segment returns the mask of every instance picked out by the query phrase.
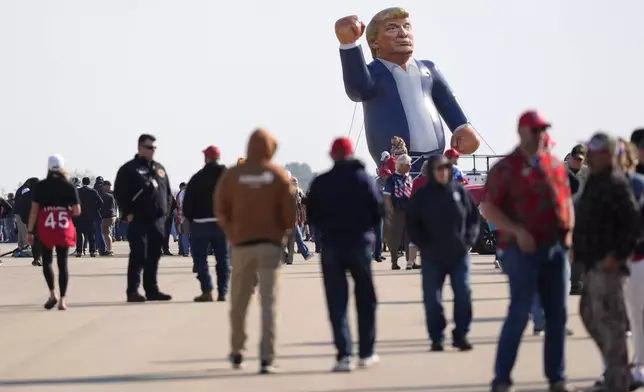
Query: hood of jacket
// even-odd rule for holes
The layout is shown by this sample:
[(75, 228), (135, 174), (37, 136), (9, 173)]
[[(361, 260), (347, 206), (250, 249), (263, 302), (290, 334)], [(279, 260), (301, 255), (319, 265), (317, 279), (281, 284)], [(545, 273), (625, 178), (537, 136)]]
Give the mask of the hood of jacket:
[(442, 184), (437, 182), (434, 173), (434, 168), (436, 165), (448, 163), (450, 162), (442, 155), (435, 155), (428, 158), (428, 169), (426, 186), (431, 187), (437, 189), (449, 190), (453, 190), (454, 186), (454, 174), (453, 167), (450, 171), (449, 179), (447, 184)]
[(262, 129), (258, 129), (251, 135), (248, 143), (247, 154), (247, 161), (252, 162), (269, 162), (273, 157), (277, 149), (277, 143), (273, 136), (267, 131)]

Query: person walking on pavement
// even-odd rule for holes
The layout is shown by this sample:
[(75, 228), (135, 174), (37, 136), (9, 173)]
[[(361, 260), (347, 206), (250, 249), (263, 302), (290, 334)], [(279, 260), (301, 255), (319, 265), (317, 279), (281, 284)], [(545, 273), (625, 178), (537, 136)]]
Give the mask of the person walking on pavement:
[(162, 252), (164, 256), (173, 256), (173, 254), (170, 250), (170, 238), (172, 234), (173, 225), (176, 218), (176, 214), (177, 204), (175, 197), (171, 194), (167, 201), (169, 206), (168, 209), (168, 214), (165, 219), (164, 224), (164, 235), (163, 239)]
[[(164, 221), (169, 211), (168, 198), (172, 196), (168, 175), (163, 165), (153, 159), (156, 148), (156, 138), (149, 134), (142, 134), (138, 140), (138, 151), (134, 158), (123, 165), (118, 171), (115, 182), (114, 196), (120, 209), (129, 222), (127, 236), (130, 248), (127, 277), (127, 288), (126, 293), (128, 302), (163, 301), (172, 300), (171, 296), (160, 291), (157, 280), (158, 267), (163, 244), (164, 228)], [(138, 292), (141, 281), (141, 273), (143, 269), (143, 288), (145, 292), (145, 297)]]
[(178, 245), (179, 249), (179, 253), (181, 256), (188, 257), (190, 256), (190, 222), (185, 217), (183, 213), (183, 205), (187, 183), (183, 182), (179, 184), (179, 192), (177, 193), (176, 200), (177, 207), (176, 214), (176, 218), (177, 226), (179, 230), (179, 241)]
[(230, 313), (231, 333), (231, 344), (230, 361), (235, 369), (241, 366), (246, 346), (246, 328), (245, 323), (249, 302), (259, 277), (259, 288), (262, 312), (262, 334), (260, 346), (260, 373), (265, 374), (274, 372), (276, 315), (279, 274), (284, 244), (283, 239), (294, 226), (296, 221), (296, 207), (293, 195), (295, 190), (289, 179), (285, 170), (271, 162), (277, 148), (277, 141), (266, 131), (258, 128), (250, 137), (247, 152), (247, 159), (242, 163), (225, 171), (216, 187), (214, 200), (215, 216), (231, 244), (231, 309)]
[[(77, 236), (84, 236), (89, 246), (90, 257), (96, 257), (97, 250), (96, 237), (95, 222), (101, 218), (101, 213), (103, 201), (96, 190), (89, 187), (91, 180), (87, 177), (82, 178), (82, 187), (78, 190), (81, 206), (81, 213), (77, 220)], [(81, 257), (83, 252), (82, 245), (82, 241), (77, 241), (77, 247), (80, 242), (81, 248), (76, 248), (76, 257)]]
[(183, 217), (189, 221), (191, 233), (193, 262), (201, 288), (201, 295), (194, 298), (194, 302), (213, 302), (213, 284), (207, 260), (209, 246), (213, 250), (215, 258), (215, 269), (217, 277), (217, 302), (225, 301), (228, 288), (230, 271), (229, 250), (226, 236), (217, 222), (214, 213), (216, 207), (213, 203), (213, 196), (218, 182), (226, 169), (224, 165), (219, 164), (220, 152), (216, 146), (210, 146), (203, 151), (205, 166), (194, 175), (188, 183), (181, 204)]
[(102, 235), (105, 245), (105, 251), (100, 256), (114, 256), (112, 235), (117, 215), (117, 206), (113, 195), (111, 182), (104, 180), (102, 188), (99, 194), (103, 202), (101, 209), (102, 225)]
[[(32, 205), (28, 222), (28, 241), (32, 244), (41, 243), (43, 266), (43, 272), (49, 291), (49, 298), (43, 307), (50, 311), (57, 303), (59, 310), (67, 310), (66, 295), (69, 277), (68, 262), (69, 247), (76, 245), (76, 231), (71, 216), (79, 215), (81, 206), (76, 187), (69, 182), (64, 167), (64, 158), (56, 153), (48, 158), (48, 170), (46, 179), (40, 181), (34, 190)], [(55, 248), (59, 275), (59, 283), (60, 297), (56, 297), (53, 267), (53, 254)]]
[(24, 254), (28, 254), (23, 250), (29, 245), (27, 242), (27, 221), (29, 218), (29, 211), (31, 208), (31, 189), (37, 185), (39, 180), (35, 177), (31, 177), (16, 190), (14, 207), (16, 219), (16, 225), (18, 228), (18, 247), (22, 252)]
[[(106, 243), (103, 234), (102, 226), (104, 221), (100, 215), (93, 223), (95, 229), (96, 249), (99, 255), (104, 255), (106, 251)], [(95, 180), (93, 188), (100, 195), (102, 200), (102, 196), (104, 185), (104, 178), (101, 176), (97, 176)]]
[(478, 238), (480, 223), (479, 213), (476, 205), (469, 194), (460, 183), (453, 180), (454, 170), (452, 164), (445, 155), (431, 156), (427, 162), (427, 184), (418, 189), (410, 199), (406, 212), (407, 231), (412, 242), (420, 249), (422, 282), (427, 328), (431, 342), (431, 351), (444, 351), (444, 332), (446, 324), (442, 302), (442, 294), (445, 278), (449, 275), (454, 297), (454, 318), (455, 327), (452, 333), (452, 346), (463, 352), (473, 349), (467, 337), (472, 319), (472, 303), (470, 281), (470, 262), (469, 251)]
[(43, 266), (40, 260), (41, 252), (40, 245), (37, 241), (31, 249), (31, 253), (26, 249), (28, 246), (27, 238), (28, 234), (27, 225), (31, 208), (33, 195), (32, 190), (37, 186), (39, 179), (35, 177), (31, 177), (16, 191), (14, 208), (15, 210), (16, 224), (18, 228), (18, 252), (15, 254), (24, 257), (33, 256), (32, 266)]
[(512, 390), (511, 372), (516, 361), (518, 350), (536, 292), (540, 295), (545, 316), (544, 366), (550, 392), (563, 392), (570, 391), (565, 379), (565, 353), (569, 267), (568, 256), (574, 224), (574, 212), (567, 172), (563, 164), (545, 149), (545, 134), (551, 126), (537, 111), (529, 110), (521, 116), (518, 123), (519, 145), (514, 151), (494, 165), (487, 178), (480, 207), (483, 215), (500, 231), (498, 247), (503, 268), (508, 277), (510, 293), (510, 304), (498, 343), (492, 388), (496, 392), (504, 392)]
[(310, 187), (306, 205), (309, 221), (321, 233), (322, 247), (322, 270), (329, 317), (331, 323), (336, 351), (336, 364), (333, 371), (350, 371), (354, 369), (353, 354), (353, 346), (347, 312), (349, 296), (346, 272), (349, 271), (355, 283), (355, 299), (358, 316), (359, 346), (359, 367), (368, 367), (378, 362), (379, 358), (374, 350), (376, 335), (376, 315), (377, 301), (372, 272), (372, 249), (376, 240), (374, 228), (379, 225), (384, 215), (384, 203), (380, 191), (372, 178), (367, 174), (363, 163), (354, 158), (354, 151), (351, 141), (346, 138), (338, 138), (333, 143), (330, 154), (334, 162), (333, 169), (316, 177)]
[(387, 209), (387, 222), (384, 226), (388, 228), (387, 244), (391, 252), (391, 256), (392, 270), (401, 270), (398, 264), (399, 250), (402, 246), (407, 263), (406, 269), (410, 270), (414, 268), (413, 262), (409, 263), (409, 244), (405, 221), (406, 217), (405, 210), (410, 197), (413, 185), (413, 181), (410, 173), (412, 162), (411, 158), (407, 154), (402, 154), (396, 160), (396, 172), (391, 175), (386, 181), (384, 189), (384, 198)]
[(629, 179), (616, 163), (619, 150), (618, 140), (603, 133), (596, 133), (587, 144), (587, 160), (590, 172), (582, 194), (577, 201), (577, 221), (573, 237), (575, 259), (585, 265), (580, 305), (580, 315), (589, 334), (600, 350), (605, 367), (603, 387), (605, 391), (616, 392), (629, 391), (633, 382), (633, 378), (630, 370), (626, 337), (627, 324), (625, 299), (623, 289), (623, 279), (629, 274), (628, 261), (636, 250), (638, 241), (642, 236), (642, 224), (639, 205), (634, 196)]

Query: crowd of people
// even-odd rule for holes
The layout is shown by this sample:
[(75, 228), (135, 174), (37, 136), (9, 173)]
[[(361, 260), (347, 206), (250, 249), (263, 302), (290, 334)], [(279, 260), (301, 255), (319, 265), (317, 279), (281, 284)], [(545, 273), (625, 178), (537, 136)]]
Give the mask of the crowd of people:
[[(278, 142), (262, 128), (251, 134), (246, 157), (230, 168), (219, 163), (221, 153), (215, 145), (204, 149), (204, 166), (173, 196), (166, 168), (154, 159), (156, 137), (145, 134), (138, 139), (136, 156), (119, 168), (113, 185), (99, 177), (92, 189), (88, 177), (78, 185), (67, 177), (62, 156), (50, 156), (46, 179), (31, 178), (2, 204), (3, 214), (17, 222), (17, 241), (23, 233), (41, 265), (50, 293), (44, 308), (67, 310), (68, 255), (82, 256), (86, 238), (90, 255), (113, 255), (111, 239), (116, 221), (126, 222), (129, 246), (126, 298), (128, 302), (167, 301), (173, 298), (159, 289), (157, 275), (160, 257), (166, 251), (169, 234), (168, 223), (177, 225), (180, 254), (191, 257), (201, 291), (194, 302), (230, 301), (230, 360), (234, 368), (242, 367), (247, 337), (244, 323), (251, 296), (258, 290), (261, 303), (260, 373), (275, 372), (275, 326), (281, 265), (292, 263), (296, 244), (305, 260), (321, 252), (322, 274), (336, 354), (335, 372), (376, 365), (376, 314), (378, 302), (372, 272), (372, 261), (382, 262), (385, 241), (391, 254), (391, 268), (398, 271), (400, 257), (406, 261), (406, 269), (420, 269), (430, 350), (444, 352), (446, 323), (441, 294), (447, 275), (455, 295), (451, 345), (462, 352), (474, 349), (468, 337), (472, 320), (469, 254), (485, 218), (498, 234), (497, 261), (509, 280), (510, 303), (498, 344), (492, 391), (511, 391), (511, 374), (526, 324), (532, 314), (536, 332), (545, 334), (544, 365), (551, 392), (569, 391), (565, 378), (565, 349), (569, 294), (581, 294), (580, 315), (606, 366), (598, 385), (602, 390), (619, 392), (634, 389), (644, 381), (644, 298), (641, 293), (643, 273), (642, 207), (644, 199), (644, 150), (644, 129), (634, 131), (630, 142), (599, 132), (586, 143), (574, 147), (563, 163), (553, 155), (548, 122), (535, 110), (522, 114), (517, 127), (520, 141), (516, 149), (496, 163), (489, 173), (479, 207), (464, 187), (463, 175), (458, 176), (456, 151), (431, 156), (423, 163), (421, 176), (412, 180), (412, 158), (405, 153), (404, 141), (394, 140), (392, 152), (383, 153), (378, 182), (368, 174), (363, 163), (355, 158), (352, 144), (346, 137), (335, 140), (329, 153), (335, 164), (330, 170), (317, 176), (305, 193), (285, 169), (271, 162)], [(359, 338), (357, 363), (353, 359), (353, 344), (347, 317), (348, 295), (347, 270), (354, 279)], [(631, 329), (635, 351), (632, 367), (629, 363), (626, 332)], [(216, 286), (212, 281), (207, 255), (215, 255)], [(58, 267), (58, 293), (52, 267), (55, 253)], [(311, 253), (304, 239), (312, 239), (316, 249)], [(100, 236), (105, 240), (102, 249), (95, 242)]]

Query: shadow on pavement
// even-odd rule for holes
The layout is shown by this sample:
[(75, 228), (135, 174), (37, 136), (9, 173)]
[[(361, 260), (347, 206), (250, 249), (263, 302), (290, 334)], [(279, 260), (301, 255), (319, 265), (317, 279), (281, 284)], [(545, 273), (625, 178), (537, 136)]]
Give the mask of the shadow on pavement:
[[(226, 379), (234, 378), (255, 377), (260, 376), (257, 374), (227, 369), (207, 369), (200, 371), (180, 371), (151, 373), (131, 374), (103, 375), (83, 377), (72, 377), (6, 380), (0, 380), (0, 387), (26, 387), (63, 385), (96, 384), (138, 383), (157, 382), (169, 382)], [(271, 378), (282, 376), (307, 376), (325, 374), (329, 374), (328, 370), (322, 371), (307, 370), (303, 371), (285, 371), (270, 375)]]
[[(435, 353), (428, 352), (430, 342), (429, 339), (383, 339), (376, 342), (378, 348), (377, 352), (383, 356), (388, 354), (387, 348), (398, 347), (426, 347), (425, 352), (432, 355), (443, 355), (452, 352), (452, 350), (447, 350), (443, 352)], [(474, 346), (479, 345), (496, 345), (498, 341), (498, 336), (489, 336), (471, 337), (470, 335), (469, 340)], [(300, 342), (283, 344), (280, 346), (289, 347), (326, 346), (332, 347), (332, 341), (314, 341), (310, 342)], [(530, 335), (525, 335), (521, 343), (522, 344), (542, 343), (544, 337), (534, 337)], [(568, 336), (566, 341), (588, 340), (589, 336)], [(454, 350), (453, 352), (459, 352)]]
[[(119, 302), (90, 302), (84, 303), (68, 302), (69, 309), (71, 312), (75, 308), (111, 307), (130, 306), (154, 306), (178, 304), (198, 304), (191, 300), (184, 300), (176, 301), (178, 300), (166, 301), (150, 301), (142, 303), (129, 303), (125, 301)], [(0, 310), (6, 309), (23, 310), (32, 310), (45, 311), (43, 308), (43, 304), (4, 304), (0, 306)]]
[[(482, 384), (461, 384), (439, 385), (412, 386), (390, 387), (377, 387), (355, 388), (348, 389), (346, 388), (326, 390), (313, 390), (309, 392), (388, 392), (411, 391), (448, 391), (471, 392), (488, 392), (490, 387), (489, 384)], [(542, 392), (547, 390), (547, 385), (537, 386), (541, 383), (533, 382), (528, 382), (524, 383), (515, 383), (514, 388), (515, 392)], [(596, 380), (589, 378), (582, 379), (570, 379), (569, 382), (576, 384), (591, 384)]]

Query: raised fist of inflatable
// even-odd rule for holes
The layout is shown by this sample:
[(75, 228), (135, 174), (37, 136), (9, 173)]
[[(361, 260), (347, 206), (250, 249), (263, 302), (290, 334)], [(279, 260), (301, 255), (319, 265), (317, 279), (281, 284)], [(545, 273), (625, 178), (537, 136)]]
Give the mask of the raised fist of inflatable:
[(477, 151), (480, 145), (480, 142), (474, 129), (471, 125), (467, 125), (460, 129), (453, 134), (451, 138), (451, 147), (457, 151), (462, 154), (472, 154)]
[(338, 41), (342, 44), (351, 44), (357, 42), (365, 31), (365, 25), (357, 16), (354, 15), (340, 18), (335, 24), (335, 30)]

